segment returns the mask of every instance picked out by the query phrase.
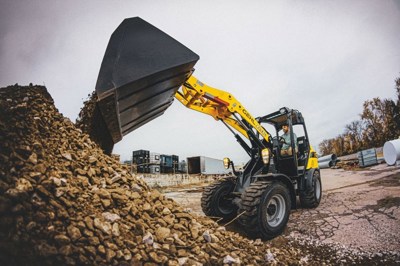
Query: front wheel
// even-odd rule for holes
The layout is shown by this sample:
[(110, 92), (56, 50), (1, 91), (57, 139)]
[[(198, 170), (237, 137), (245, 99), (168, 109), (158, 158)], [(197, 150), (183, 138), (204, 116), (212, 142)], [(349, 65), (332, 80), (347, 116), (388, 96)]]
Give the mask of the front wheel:
[(251, 237), (260, 237), (264, 239), (271, 239), (281, 234), (286, 226), (289, 218), (291, 207), (291, 201), (288, 188), (282, 182), (258, 181), (249, 186), (242, 195), (242, 206), (238, 213), (244, 212), (240, 218), (240, 222), (245, 228), (246, 233)]
[(203, 211), (207, 216), (220, 217), (224, 220), (229, 220), (235, 217), (237, 212), (237, 206), (233, 203), (231, 195), (235, 187), (235, 183), (229, 179), (224, 179), (216, 182), (205, 188), (201, 198), (201, 206)]
[(315, 170), (313, 174), (311, 183), (311, 187), (307, 188), (303, 191), (300, 194), (300, 200), (302, 207), (307, 208), (314, 208), (318, 207), (321, 200), (322, 194), (322, 187), (320, 175), (319, 171)]

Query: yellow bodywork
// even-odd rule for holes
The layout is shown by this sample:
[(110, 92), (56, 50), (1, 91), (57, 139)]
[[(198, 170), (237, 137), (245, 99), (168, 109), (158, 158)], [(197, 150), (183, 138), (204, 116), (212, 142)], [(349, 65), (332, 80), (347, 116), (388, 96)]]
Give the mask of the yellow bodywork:
[(318, 159), (316, 151), (310, 145), (310, 149), (308, 161), (306, 168), (306, 170), (318, 168), (319, 167), (318, 163)]
[(257, 121), (235, 97), (229, 93), (218, 89), (213, 88), (201, 82), (193, 76), (191, 76), (182, 87), (175, 95), (175, 96), (182, 104), (191, 109), (210, 115), (216, 120), (221, 120), (235, 129), (247, 138), (249, 138), (247, 132), (241, 125), (234, 115), (235, 114), (239, 114), (243, 120), (244, 118), (268, 143), (270, 140), (270, 135)]

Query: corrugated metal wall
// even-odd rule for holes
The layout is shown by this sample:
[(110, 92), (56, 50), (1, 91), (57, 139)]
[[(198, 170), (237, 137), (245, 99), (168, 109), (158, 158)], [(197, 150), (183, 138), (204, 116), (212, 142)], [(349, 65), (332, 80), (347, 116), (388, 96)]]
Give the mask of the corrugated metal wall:
[(371, 148), (373, 149), (369, 149), (358, 152), (358, 156), (359, 164), (360, 167), (365, 167), (377, 164), (378, 163), (377, 156), (375, 148)]

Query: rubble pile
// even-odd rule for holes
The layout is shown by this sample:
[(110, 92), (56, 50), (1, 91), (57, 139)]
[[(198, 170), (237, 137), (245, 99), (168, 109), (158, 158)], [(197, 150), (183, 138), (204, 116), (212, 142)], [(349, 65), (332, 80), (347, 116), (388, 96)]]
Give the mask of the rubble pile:
[[(179, 265), (264, 264), (269, 263), (298, 264), (311, 254), (305, 254), (290, 246), (275, 248), (258, 240), (248, 240), (235, 233), (226, 230), (208, 218), (194, 216), (155, 190), (150, 190), (144, 182), (134, 176), (116, 160), (104, 153), (102, 149), (68, 119), (59, 113), (45, 87), (39, 86), (20, 87), (16, 85), (0, 89), (0, 265), (7, 265), (81, 265), (85, 264), (96, 265)], [(322, 261), (312, 260), (318, 265)]]

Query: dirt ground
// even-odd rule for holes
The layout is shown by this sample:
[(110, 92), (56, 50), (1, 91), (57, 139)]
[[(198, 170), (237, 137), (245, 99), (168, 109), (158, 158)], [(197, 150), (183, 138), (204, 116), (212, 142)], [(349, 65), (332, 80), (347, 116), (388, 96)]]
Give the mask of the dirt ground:
[[(368, 168), (352, 170), (334, 169), (321, 169), (323, 192), (322, 201), (317, 209), (302, 209), (292, 210), (288, 225), (283, 235), (273, 240), (274, 244), (278, 246), (290, 243), (303, 249), (307, 249), (322, 256), (331, 256), (335, 257), (337, 264), (367, 263), (388, 265), (400, 263), (400, 168), (383, 164)], [(193, 212), (204, 216), (200, 204), (201, 192), (208, 182), (200, 182), (197, 178), (196, 183), (160, 188), (165, 194)], [(241, 233), (240, 228), (233, 223), (227, 228)]]

